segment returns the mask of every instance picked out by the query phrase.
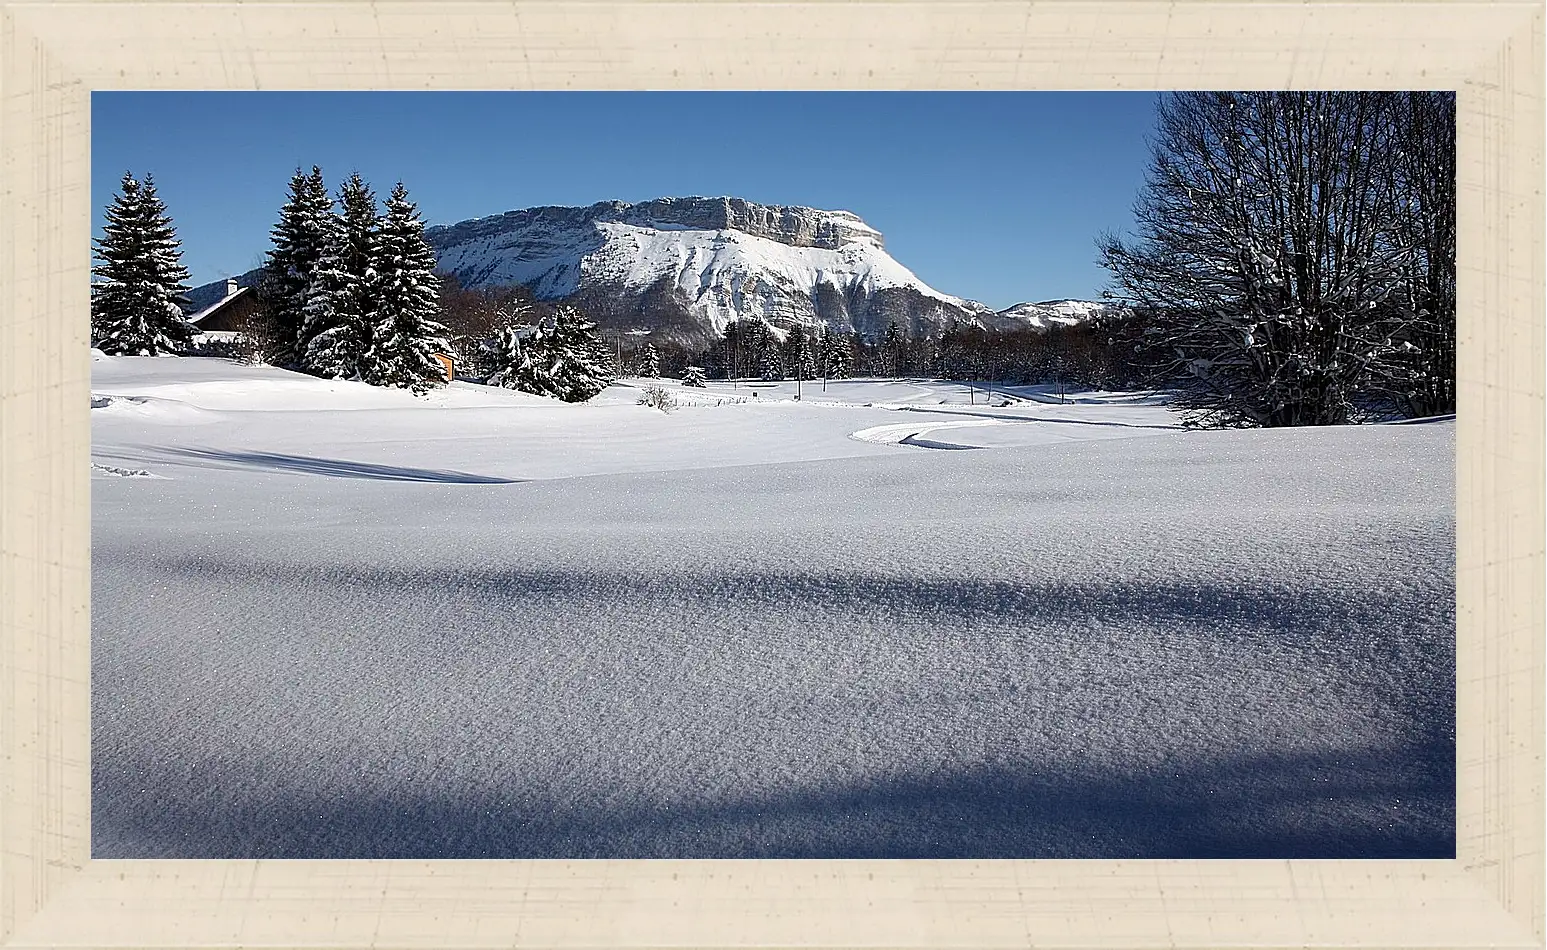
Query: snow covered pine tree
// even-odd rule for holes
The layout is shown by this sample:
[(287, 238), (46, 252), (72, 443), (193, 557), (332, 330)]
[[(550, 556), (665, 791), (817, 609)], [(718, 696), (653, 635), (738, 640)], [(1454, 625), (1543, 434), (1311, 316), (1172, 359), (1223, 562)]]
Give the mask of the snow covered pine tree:
[(835, 333), (824, 327), (821, 348), (821, 370), (824, 377), (835, 379), (847, 378), (850, 374), (852, 361), (851, 350), (848, 339)]
[(644, 378), (659, 378), (661, 374), (660, 369), (660, 361), (658, 353), (653, 344), (647, 342), (635, 362), (635, 375)]
[(616, 378), (613, 356), (591, 322), (573, 307), (561, 304), (550, 318), (533, 328), (504, 327), (497, 331), (491, 346), (490, 361), (496, 368), (487, 383), (571, 402), (582, 402), (601, 392)]
[(301, 365), (309, 338), (303, 337), (307, 304), (313, 292), (323, 256), (336, 242), (337, 221), (333, 214), (333, 201), (328, 194), (320, 169), (315, 165), (309, 175), (297, 170), (291, 179), (289, 198), (280, 211), (279, 220), (271, 230), (272, 245), (259, 286), (270, 323), (271, 351), (265, 355), (275, 365)]
[(800, 379), (810, 380), (818, 377), (819, 373), (813, 353), (812, 341), (803, 327), (798, 324), (790, 330), (784, 344), (784, 363), (789, 373)]
[(509, 388), (540, 395), (548, 395), (547, 387), (538, 381), (532, 357), (536, 347), (528, 348), (524, 335), (541, 332), (535, 329), (506, 324), (495, 329), (493, 337), (485, 347), (485, 358), (492, 371), (486, 380), (487, 385)]
[(174, 350), (191, 340), (195, 331), (173, 298), (186, 291), (189, 273), (180, 262), (180, 244), (149, 174), (142, 182), (125, 172), (119, 193), (107, 209), (103, 237), (96, 241), (95, 255), (100, 262), (91, 271), (99, 279), (91, 288), (92, 345), (111, 355), (153, 355)]
[(749, 338), (755, 350), (759, 377), (765, 381), (782, 381), (786, 374), (781, 342), (766, 322), (758, 320), (750, 325), (751, 334)]
[(883, 364), (886, 374), (893, 378), (900, 377), (903, 366), (903, 353), (905, 345), (901, 329), (894, 320), (888, 326), (880, 347)]
[(424, 225), (402, 182), (397, 182), (386, 202), (386, 212), (380, 223), (378, 250), (373, 281), (375, 304), (372, 337), (366, 357), (366, 380), (375, 384), (405, 388), (420, 394), (445, 381), (445, 371), (434, 354), (450, 352), (445, 328), (436, 320), (439, 312), (438, 281), (434, 273), (436, 256), (424, 236)]
[(325, 242), (306, 295), (299, 343), (303, 348), (303, 367), (320, 376), (373, 381), (374, 368), (369, 357), (378, 302), (375, 284), (379, 253), (379, 221), (374, 193), (356, 174), (339, 188), (340, 215), (325, 227)]
[(567, 305), (561, 305), (555, 309), (552, 329), (546, 338), (550, 351), (546, 354), (552, 365), (552, 374), (557, 391), (553, 394), (567, 402), (582, 402), (595, 396), (613, 382), (617, 374), (613, 356), (594, 325), (579, 310)]
[(686, 367), (682, 385), (686, 387), (702, 388), (706, 388), (706, 384), (704, 371), (701, 367), (695, 366)]

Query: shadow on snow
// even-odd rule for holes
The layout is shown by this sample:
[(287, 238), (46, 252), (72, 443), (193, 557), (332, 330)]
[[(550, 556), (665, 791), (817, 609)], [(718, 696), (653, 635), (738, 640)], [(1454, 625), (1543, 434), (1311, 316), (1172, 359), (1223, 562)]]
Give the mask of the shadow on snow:
[[(719, 801), (652, 801), (595, 788), (572, 794), (522, 781), (519, 763), (498, 783), (455, 793), (413, 787), (409, 775), (401, 788), (307, 789), (263, 772), (246, 757), (180, 756), (122, 741), (93, 748), (93, 826), (101, 835), (94, 857), (285, 858), (907, 858), (1450, 858), (1455, 854), (1454, 680), (1446, 675), (1425, 690), (1382, 697), (1412, 727), (1380, 746), (1347, 745), (1311, 752), (1265, 749), (1131, 771), (1050, 769), (1019, 762), (820, 786)], [(667, 578), (485, 568), (402, 571), (180, 561), (161, 565), (190, 580), (322, 585), (341, 592), (344, 606), (385, 590), (439, 602), (416, 621), (453, 638), (470, 635), (438, 612), (460, 601), (515, 606), (532, 601), (571, 607), (572, 627), (548, 632), (592, 657), (600, 641), (583, 618), (600, 602), (659, 599), (691, 604), (697, 638), (726, 636), (736, 617), (719, 617), (720, 605), (766, 600), (824, 616), (840, 606), (894, 624), (898, 637), (924, 629), (1075, 630), (1133, 617), (1195, 637), (1345, 644), (1359, 661), (1403, 669), (1399, 679), (1417, 685), (1427, 672), (1453, 669), (1454, 606), (1425, 591), (1373, 591), (1353, 601), (1310, 589), (1259, 590), (1250, 597), (1212, 585), (1058, 584), (863, 576), (687, 573)], [(374, 649), (390, 651), (402, 645), (373, 627)], [(1370, 623), (1376, 643), (1348, 636)]]
[(374, 480), (463, 484), (513, 484), (524, 480), (480, 475), (461, 472), (414, 468), (267, 452), (251, 452), (197, 448), (166, 449), (167, 454), (186, 458), (225, 463), (228, 468), (242, 467), (320, 476)]
[(163, 786), (164, 795), (121, 799), (94, 782), (93, 827), (114, 826), (125, 854), (94, 849), (92, 858), (400, 858), (435, 859), (496, 858), (1149, 858), (1454, 858), (1454, 746), (1434, 742), (1425, 747), (1241, 757), (1200, 767), (1164, 768), (1147, 775), (1057, 774), (1028, 767), (987, 768), (968, 773), (895, 778), (714, 804), (578, 804), (524, 789), (461, 796), (363, 791), (327, 796), (266, 782), (236, 761), (189, 763), (187, 781)]

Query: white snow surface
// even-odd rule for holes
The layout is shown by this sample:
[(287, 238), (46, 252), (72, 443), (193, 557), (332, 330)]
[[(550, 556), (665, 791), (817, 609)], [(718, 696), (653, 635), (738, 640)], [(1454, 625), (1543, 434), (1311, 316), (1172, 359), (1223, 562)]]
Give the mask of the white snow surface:
[(984, 311), (984, 305), (936, 291), (891, 257), (877, 242), (853, 240), (836, 249), (797, 247), (734, 229), (699, 229), (598, 220), (569, 231), (545, 231), (537, 238), (520, 229), (440, 248), (437, 265), (446, 270), (479, 274), (478, 284), (524, 284), (546, 299), (564, 297), (577, 291), (583, 282), (604, 282), (642, 291), (666, 277), (687, 298), (712, 331), (720, 334), (731, 320), (754, 315), (770, 317), (784, 312), (783, 296), (811, 299), (824, 284), (843, 294), (860, 289), (867, 297), (882, 287), (910, 287), (923, 295), (969, 311)]
[(1031, 328), (1042, 329), (1052, 326), (1070, 326), (1089, 320), (1105, 306), (1097, 301), (1067, 300), (1019, 303), (998, 312), (1000, 317), (1012, 317), (1022, 321)]
[[(813, 383), (708, 387), (629, 379), (580, 406), (460, 383), (425, 398), (213, 359), (100, 357), (93, 360), (93, 857), (1446, 857), (1454, 855), (1454, 422), (1314, 430), (1186, 432), (1159, 400), (1144, 395), (995, 390), (925, 380)], [(633, 404), (641, 386), (661, 384), (685, 403), (669, 414)]]

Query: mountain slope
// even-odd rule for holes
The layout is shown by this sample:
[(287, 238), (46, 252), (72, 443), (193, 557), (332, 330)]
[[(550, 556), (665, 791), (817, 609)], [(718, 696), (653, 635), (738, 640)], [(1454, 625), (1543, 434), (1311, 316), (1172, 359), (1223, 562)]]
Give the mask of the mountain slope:
[(736, 318), (760, 317), (777, 326), (825, 323), (844, 332), (879, 334), (894, 320), (915, 334), (934, 332), (952, 320), (973, 320), (993, 312), (988, 306), (934, 290), (886, 253), (881, 234), (849, 212), (759, 205), (736, 198), (667, 198), (636, 204), (605, 202), (583, 208), (533, 208), (426, 230), (443, 268), (471, 287), (522, 283), (543, 299), (575, 299), (605, 324), (650, 326), (680, 337), (708, 339)]

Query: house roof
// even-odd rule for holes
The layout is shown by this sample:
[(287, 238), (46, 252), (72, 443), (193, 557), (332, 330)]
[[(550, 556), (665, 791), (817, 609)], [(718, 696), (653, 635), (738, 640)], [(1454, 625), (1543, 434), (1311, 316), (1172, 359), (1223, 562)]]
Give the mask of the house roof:
[(250, 291), (250, 287), (238, 287), (235, 292), (218, 300), (199, 311), (187, 317), (188, 321), (196, 325), (216, 313), (230, 303)]

